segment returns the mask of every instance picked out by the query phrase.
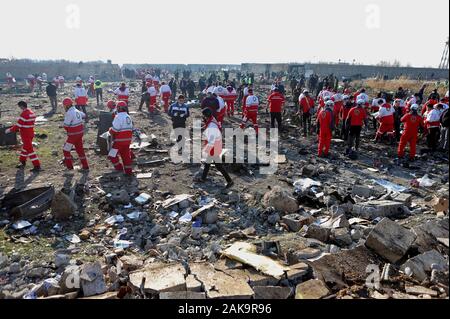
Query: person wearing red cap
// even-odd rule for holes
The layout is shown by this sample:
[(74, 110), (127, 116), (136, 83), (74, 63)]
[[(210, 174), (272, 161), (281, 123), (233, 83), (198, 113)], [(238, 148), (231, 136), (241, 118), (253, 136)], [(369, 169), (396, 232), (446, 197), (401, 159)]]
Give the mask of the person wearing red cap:
[[(113, 121), (112, 126), (109, 130), (113, 142), (111, 150), (109, 154), (109, 158), (113, 165), (116, 171), (124, 171), (128, 175), (132, 175), (132, 160), (130, 148), (133, 135), (133, 124), (131, 118), (127, 113), (127, 104), (123, 101), (117, 102), (117, 109), (118, 113)], [(120, 164), (119, 154), (122, 160)]]
[(268, 101), (271, 118), (271, 128), (275, 128), (275, 120), (278, 124), (278, 131), (281, 131), (282, 127), (282, 109), (285, 102), (285, 99), (278, 88), (275, 88), (272, 94), (268, 97)]
[(80, 161), (82, 165), (82, 170), (89, 170), (89, 166), (87, 160), (84, 150), (83, 144), (84, 126), (83, 124), (84, 120), (85, 114), (77, 109), (73, 104), (72, 99), (68, 98), (63, 100), (63, 105), (66, 111), (64, 122), (64, 128), (67, 133), (67, 139), (64, 145), (63, 150), (64, 158), (64, 162), (68, 170), (73, 170), (73, 159), (71, 155), (71, 152), (74, 146)]
[(32, 171), (36, 172), (41, 170), (40, 162), (37, 155), (34, 150), (32, 144), (34, 136), (34, 128), (36, 116), (33, 111), (29, 109), (27, 103), (23, 101), (19, 101), (18, 105), (22, 111), (16, 125), (12, 126), (11, 128), (6, 130), (5, 133), (8, 134), (11, 132), (20, 132), (21, 139), (23, 144), (21, 153), (19, 159), (20, 163), (17, 168), (24, 168), (28, 157), (30, 159), (34, 167)]
[(321, 156), (328, 157), (329, 155), (329, 151), (331, 144), (332, 136), (332, 132), (334, 129), (334, 117), (333, 113), (334, 101), (329, 100), (326, 104), (324, 109), (320, 111), (317, 117), (317, 123), (320, 129), (319, 133), (318, 156), (323, 157)]
[(237, 95), (236, 89), (234, 88), (231, 85), (227, 87), (227, 93), (225, 97), (225, 101), (227, 105), (227, 115), (230, 116), (234, 116), (235, 106), (235, 102), (238, 96)]
[(107, 102), (107, 107), (112, 114), (113, 120), (114, 118), (117, 114), (117, 108), (116, 110), (117, 105), (115, 101), (111, 100)]
[(414, 160), (416, 153), (416, 147), (419, 128), (423, 127), (423, 123), (422, 116), (418, 115), (418, 111), (419, 105), (415, 104), (410, 107), (410, 112), (402, 117), (401, 121), (404, 126), (404, 130), (402, 135), (400, 141), (398, 148), (398, 155), (399, 159), (403, 158), (405, 154), (405, 149), (407, 144), (409, 143), (410, 149), (410, 153), (409, 158), (411, 161)]
[(259, 131), (258, 121), (258, 117), (259, 101), (258, 97), (254, 96), (253, 93), (253, 89), (249, 89), (248, 92), (248, 97), (246, 98), (245, 107), (245, 111), (244, 116), (242, 120), (241, 129), (245, 129), (246, 123), (250, 120), (252, 123), (257, 136)]

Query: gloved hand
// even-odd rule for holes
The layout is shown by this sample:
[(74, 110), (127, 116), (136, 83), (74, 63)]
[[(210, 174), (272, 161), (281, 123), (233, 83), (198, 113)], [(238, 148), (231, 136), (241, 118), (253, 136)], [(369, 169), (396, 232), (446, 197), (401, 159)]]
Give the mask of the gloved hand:
[(7, 134), (11, 133), (11, 129), (6, 129), (5, 132), (5, 134)]

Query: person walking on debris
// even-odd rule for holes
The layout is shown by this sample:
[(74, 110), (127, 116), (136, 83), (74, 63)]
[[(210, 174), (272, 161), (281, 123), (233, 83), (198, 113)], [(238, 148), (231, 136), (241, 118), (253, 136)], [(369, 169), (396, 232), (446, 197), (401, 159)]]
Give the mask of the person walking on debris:
[[(172, 120), (172, 127), (175, 132), (175, 134), (177, 129), (186, 129), (186, 122), (190, 115), (189, 107), (185, 104), (185, 96), (181, 95), (178, 98), (177, 102), (171, 105), (168, 110), (168, 113)], [(178, 135), (176, 138), (177, 143), (181, 141), (182, 141), (183, 137), (182, 135)]]
[(96, 95), (97, 106), (101, 105), (99, 104), (102, 103), (103, 105), (103, 86), (104, 86), (102, 81), (98, 80), (96, 80), (94, 84), (95, 95)]
[(360, 144), (360, 136), (363, 124), (367, 127), (367, 114), (364, 107), (367, 101), (361, 99), (357, 101), (357, 106), (352, 108), (349, 112), (346, 120), (348, 124), (346, 124), (349, 129), (348, 146), (346, 153), (347, 155), (351, 155), (353, 147), (355, 147), (355, 151), (358, 152)]
[(51, 107), (51, 113), (56, 113), (57, 109), (57, 88), (52, 82), (48, 82), (48, 84), (46, 88), (46, 93), (49, 98)]
[(68, 170), (73, 170), (73, 160), (71, 154), (72, 150), (74, 146), (80, 161), (82, 165), (82, 170), (89, 170), (89, 166), (87, 160), (84, 150), (83, 141), (84, 129), (84, 125), (83, 125), (85, 114), (74, 107), (72, 99), (67, 98), (63, 100), (63, 105), (66, 112), (64, 120), (64, 128), (67, 133), (67, 139), (64, 145), (63, 150), (64, 158), (64, 162)]
[(161, 83), (160, 92), (160, 96), (163, 103), (165, 112), (167, 113), (168, 111), (170, 100), (172, 93), (170, 86), (165, 83), (167, 82), (163, 82)]
[(310, 132), (311, 128), (311, 122), (312, 112), (315, 106), (315, 103), (308, 90), (304, 90), (302, 95), (300, 95), (299, 100), (299, 111), (298, 113), (301, 117), (303, 129), (303, 137), (307, 137)]
[(401, 135), (400, 142), (398, 148), (398, 157), (401, 161), (405, 154), (405, 149), (408, 143), (409, 145), (410, 152), (409, 159), (411, 161), (415, 160), (416, 151), (416, 147), (418, 136), (419, 128), (423, 126), (423, 122), (422, 118), (418, 113), (419, 109), (419, 105), (415, 104), (410, 107), (410, 112), (402, 117), (401, 120), (404, 126), (403, 134)]
[(345, 141), (349, 140), (348, 139), (348, 135), (349, 127), (347, 126), (347, 122), (346, 120), (348, 116), (348, 114), (353, 107), (354, 106), (353, 101), (351, 97), (347, 95), (346, 94), (343, 98), (344, 100), (344, 104), (339, 115), (340, 121), (342, 121), (341, 132), (341, 138)]
[(376, 143), (382, 140), (383, 136), (386, 134), (391, 141), (393, 141), (395, 135), (394, 126), (394, 116), (395, 110), (390, 103), (383, 103), (383, 100), (380, 99), (378, 102), (380, 107), (378, 114), (376, 118), (380, 124), (375, 137), (374, 142)]
[(258, 120), (259, 99), (253, 93), (253, 89), (249, 89), (248, 92), (248, 97), (247, 97), (245, 105), (246, 105), (245, 109), (245, 113), (241, 124), (241, 129), (245, 129), (246, 124), (250, 119), (257, 136), (259, 131)]
[(237, 94), (236, 90), (233, 86), (229, 85), (227, 87), (227, 93), (225, 97), (225, 101), (227, 105), (227, 116), (232, 117), (230, 116), (234, 116), (235, 108), (235, 102), (237, 98)]
[(214, 165), (217, 169), (224, 177), (227, 183), (226, 186), (227, 189), (231, 188), (234, 184), (230, 176), (225, 169), (222, 163), (221, 155), (222, 153), (222, 140), (221, 127), (214, 116), (209, 108), (204, 108), (202, 112), (204, 122), (202, 138), (203, 138), (204, 147), (202, 151), (204, 166), (202, 175), (200, 181), (204, 183), (207, 179), (211, 164), (214, 163)]
[(5, 131), (5, 134), (9, 134), (11, 132), (19, 132), (22, 140), (22, 144), (23, 144), (19, 159), (20, 163), (16, 168), (24, 168), (26, 164), (28, 157), (32, 163), (34, 168), (31, 170), (34, 172), (39, 172), (41, 168), (40, 162), (32, 144), (34, 136), (34, 128), (36, 116), (33, 111), (29, 109), (27, 103), (23, 101), (19, 101), (18, 105), (22, 111), (16, 125), (13, 126)]
[[(123, 82), (120, 87), (115, 90), (114, 93), (117, 97), (119, 101), (124, 101), (127, 105), (128, 108), (129, 102), (129, 88), (125, 85), (127, 84)], [(128, 110), (127, 111), (128, 113)]]
[(216, 98), (211, 90), (208, 90), (207, 95), (203, 100), (201, 105), (201, 109), (203, 110), (207, 108), (211, 110), (212, 115), (217, 119), (218, 113), (220, 109), (220, 107), (219, 100)]
[(268, 97), (268, 106), (270, 111), (271, 121), (271, 128), (275, 128), (275, 120), (278, 124), (278, 131), (281, 132), (282, 128), (282, 111), (285, 100), (284, 96), (281, 94), (278, 88), (276, 88), (272, 94)]
[(147, 82), (147, 92), (149, 100), (149, 105), (148, 109), (149, 113), (153, 114), (155, 110), (155, 108), (157, 104), (157, 100), (158, 92), (156, 88), (154, 87), (153, 82)]
[(147, 109), (149, 109), (149, 97), (147, 83), (144, 79), (142, 82), (141, 93), (141, 99), (138, 110), (141, 111), (144, 104), (146, 104)]
[(434, 105), (433, 109), (429, 111), (427, 115), (425, 120), (427, 132), (428, 132), (427, 137), (427, 144), (429, 149), (433, 152), (437, 151), (438, 144), (440, 137), (440, 123), (441, 115), (443, 111), (443, 104), (439, 103)]
[[(133, 133), (133, 123), (131, 117), (127, 113), (127, 104), (123, 101), (117, 102), (117, 112), (118, 112), (113, 121), (112, 126), (109, 130), (110, 135), (111, 134), (113, 143), (108, 156), (116, 171), (125, 172), (126, 175), (132, 175), (132, 162), (130, 146), (132, 141)], [(122, 160), (120, 164), (119, 154)]]
[(331, 144), (332, 137), (332, 133), (334, 129), (334, 121), (333, 108), (335, 103), (333, 101), (329, 100), (326, 104), (325, 108), (320, 111), (317, 117), (317, 123), (320, 129), (319, 134), (318, 157), (328, 157)]
[(88, 122), (88, 115), (86, 107), (87, 107), (88, 102), (88, 98), (86, 89), (85, 89), (80, 81), (76, 85), (74, 93), (75, 97), (75, 103), (78, 110), (82, 110), (85, 115), (85, 121)]
[(177, 92), (177, 81), (173, 78), (172, 78), (169, 83), (170, 84), (168, 84), (170, 88), (172, 93), (171, 98), (173, 100), (175, 100)]

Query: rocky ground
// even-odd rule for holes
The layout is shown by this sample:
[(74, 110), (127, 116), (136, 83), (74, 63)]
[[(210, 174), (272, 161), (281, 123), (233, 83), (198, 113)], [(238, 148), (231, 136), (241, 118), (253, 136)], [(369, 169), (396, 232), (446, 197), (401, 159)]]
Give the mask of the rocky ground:
[[(448, 298), (448, 241), (449, 233), (448, 210), (448, 158), (441, 154), (424, 154), (407, 168), (394, 164), (395, 146), (372, 143), (373, 131), (364, 136), (359, 159), (352, 161), (343, 155), (345, 146), (341, 140), (333, 140), (331, 159), (318, 159), (316, 137), (302, 138), (294, 120), (287, 114), (287, 127), (281, 136), (279, 154), (284, 156), (275, 175), (260, 175), (258, 165), (229, 165), (236, 186), (224, 191), (222, 177), (212, 169), (210, 181), (202, 184), (192, 181), (201, 165), (174, 164), (166, 159), (172, 144), (170, 137), (170, 118), (161, 112), (149, 119), (146, 113), (136, 112), (140, 90), (136, 82), (131, 109), (134, 122), (149, 138), (149, 146), (136, 151), (141, 164), (135, 167), (136, 177), (130, 179), (112, 172), (112, 166), (106, 157), (97, 154), (95, 116), (99, 110), (91, 109), (92, 118), (86, 129), (85, 144), (91, 168), (89, 174), (81, 171), (67, 172), (60, 163), (65, 135), (62, 125), (62, 111), (51, 117), (41, 117), (37, 122), (35, 143), (44, 170), (38, 174), (16, 169), (18, 147), (0, 147), (0, 198), (14, 191), (52, 185), (56, 192), (51, 208), (32, 220), (22, 230), (4, 210), (0, 210), (0, 298), (62, 298), (180, 298), (184, 299), (219, 298), (336, 298), (340, 299), (363, 298)], [(26, 94), (0, 94), (0, 110), (14, 110), (2, 114), (1, 123), (5, 125), (16, 121), (18, 100), (26, 99), (39, 117), (51, 110), (45, 97)], [(260, 127), (269, 127), (269, 116), (262, 110), (260, 118)], [(225, 127), (239, 125), (237, 116), (226, 120)], [(267, 89), (260, 87), (257, 94), (265, 101)], [(201, 114), (198, 108), (194, 108), (191, 120)], [(66, 88), (58, 99), (70, 94), (70, 88)]]

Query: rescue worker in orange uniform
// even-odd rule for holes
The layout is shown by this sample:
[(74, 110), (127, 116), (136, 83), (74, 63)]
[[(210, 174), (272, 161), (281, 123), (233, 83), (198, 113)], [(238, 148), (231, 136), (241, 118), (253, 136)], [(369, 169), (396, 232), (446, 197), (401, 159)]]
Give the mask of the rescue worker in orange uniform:
[(317, 117), (317, 123), (320, 128), (319, 134), (318, 155), (320, 157), (329, 157), (329, 151), (331, 144), (332, 136), (332, 132), (334, 129), (334, 121), (333, 108), (335, 103), (333, 101), (329, 100), (326, 104), (324, 109), (320, 111)]
[(85, 114), (77, 109), (74, 105), (72, 99), (67, 98), (63, 100), (63, 105), (66, 111), (64, 122), (64, 128), (67, 133), (67, 139), (64, 145), (63, 150), (64, 158), (64, 162), (66, 166), (69, 170), (73, 170), (73, 160), (71, 155), (71, 151), (74, 146), (80, 161), (82, 165), (82, 170), (89, 170), (89, 166), (87, 160), (84, 150), (83, 143), (84, 128), (83, 121), (84, 123)]
[(409, 143), (410, 154), (409, 157), (410, 161), (414, 160), (416, 153), (416, 147), (418, 135), (419, 128), (423, 126), (423, 122), (422, 118), (418, 113), (419, 109), (419, 105), (415, 104), (410, 107), (410, 112), (402, 117), (401, 121), (404, 126), (404, 130), (402, 135), (400, 141), (398, 148), (398, 155), (399, 159), (403, 159), (405, 152), (406, 145)]
[[(109, 157), (116, 171), (124, 171), (128, 175), (132, 175), (132, 161), (130, 147), (133, 135), (133, 123), (130, 116), (127, 113), (127, 104), (123, 101), (117, 102), (117, 110), (118, 112), (113, 121), (112, 126), (109, 131), (112, 137), (113, 142)], [(119, 156), (123, 160), (120, 164)]]
[(16, 125), (12, 126), (11, 128), (6, 130), (5, 133), (8, 134), (11, 132), (19, 132), (22, 140), (22, 150), (19, 158), (20, 164), (16, 167), (20, 168), (24, 168), (26, 164), (28, 157), (32, 163), (34, 168), (32, 170), (33, 172), (37, 172), (41, 170), (40, 162), (32, 144), (35, 133), (34, 132), (34, 128), (36, 116), (33, 111), (29, 109), (27, 103), (23, 101), (19, 101), (18, 105), (22, 111)]

